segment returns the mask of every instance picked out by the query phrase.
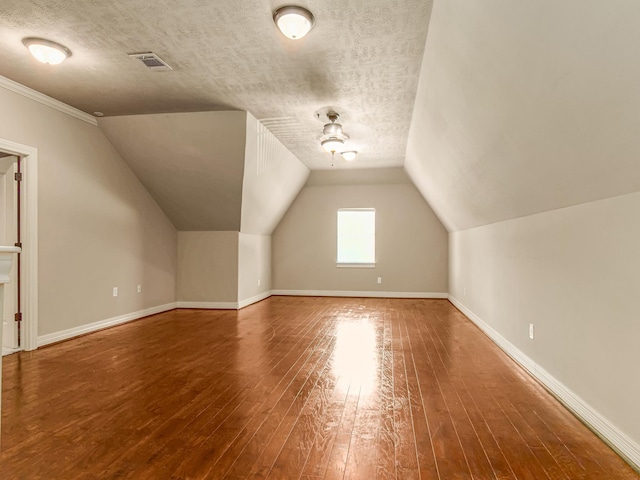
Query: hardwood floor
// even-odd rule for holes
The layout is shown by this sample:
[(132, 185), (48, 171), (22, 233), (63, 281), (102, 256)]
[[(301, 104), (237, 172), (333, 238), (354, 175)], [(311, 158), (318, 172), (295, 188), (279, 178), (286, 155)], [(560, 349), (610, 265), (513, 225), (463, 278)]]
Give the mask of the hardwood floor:
[(638, 479), (633, 470), (507, 357), (447, 300), (355, 299), (274, 297), (239, 311), (176, 310), (31, 352), (22, 352), (3, 359), (1, 479), (12, 479), (340, 479)]

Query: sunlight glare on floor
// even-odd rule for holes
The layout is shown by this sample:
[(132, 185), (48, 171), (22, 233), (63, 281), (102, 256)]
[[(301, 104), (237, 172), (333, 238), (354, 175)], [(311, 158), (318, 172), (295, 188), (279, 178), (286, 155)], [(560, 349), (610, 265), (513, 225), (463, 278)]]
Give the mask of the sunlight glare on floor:
[(379, 365), (379, 358), (377, 351), (375, 328), (371, 322), (365, 321), (342, 321), (337, 325), (336, 336), (333, 358), (333, 373), (338, 380), (337, 387), (344, 391), (348, 389), (349, 395), (366, 394), (374, 391)]

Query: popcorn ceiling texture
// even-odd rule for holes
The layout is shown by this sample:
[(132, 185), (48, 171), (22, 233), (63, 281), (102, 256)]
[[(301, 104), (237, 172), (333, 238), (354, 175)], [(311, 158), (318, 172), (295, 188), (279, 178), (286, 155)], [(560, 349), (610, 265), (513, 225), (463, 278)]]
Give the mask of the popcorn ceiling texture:
[[(351, 148), (362, 151), (357, 163), (336, 162), (336, 168), (402, 166), (430, 15), (431, 1), (414, 0), (357, 0), (312, 0), (301, 3), (315, 14), (316, 23), (309, 36), (295, 43), (284, 38), (272, 22), (272, 11), (283, 4), (276, 1), (128, 0), (101, 1), (41, 0), (4, 0), (0, 20), (0, 74), (89, 113), (101, 111), (107, 116), (133, 114), (245, 109), (259, 119), (287, 118), (297, 135), (287, 135), (287, 130), (274, 133), (309, 168), (330, 168), (329, 156), (320, 149), (318, 139), (323, 125), (312, 114), (321, 107), (334, 106), (342, 113), (345, 130), (351, 137)], [(37, 64), (20, 41), (27, 36), (41, 36), (62, 43), (72, 50), (73, 56), (58, 68)], [(154, 51), (175, 70), (153, 73), (126, 53)]]

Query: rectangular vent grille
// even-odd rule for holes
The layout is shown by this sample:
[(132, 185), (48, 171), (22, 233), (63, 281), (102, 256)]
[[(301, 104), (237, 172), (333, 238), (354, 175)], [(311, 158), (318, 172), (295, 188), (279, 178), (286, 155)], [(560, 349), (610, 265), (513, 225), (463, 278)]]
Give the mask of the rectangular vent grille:
[(139, 53), (129, 54), (130, 57), (140, 60), (146, 67), (152, 70), (157, 71), (163, 71), (172, 70), (172, 67), (171, 67), (153, 52), (145, 52), (143, 53)]

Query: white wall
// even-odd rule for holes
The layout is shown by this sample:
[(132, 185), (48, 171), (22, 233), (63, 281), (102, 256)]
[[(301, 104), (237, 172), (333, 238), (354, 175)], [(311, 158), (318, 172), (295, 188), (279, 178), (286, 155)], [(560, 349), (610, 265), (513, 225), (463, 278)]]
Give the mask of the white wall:
[(177, 296), (179, 302), (237, 302), (238, 298), (238, 232), (178, 232), (178, 257)]
[[(640, 337), (640, 249), (640, 192), (525, 217), (450, 234), (450, 292), (460, 302), (573, 392), (635, 442), (636, 451), (640, 455), (640, 418), (638, 414), (640, 349), (637, 342)], [(535, 340), (528, 339), (528, 323), (535, 324)]]
[(249, 234), (266, 235), (271, 235), (273, 231), (305, 183), (309, 174), (309, 169), (292, 154), (277, 138), (249, 113), (246, 114), (246, 133), (245, 160), (242, 187), (241, 232)]
[(569, 206), (640, 191), (638, 112), (640, 108), (640, 64), (637, 60), (637, 46), (640, 42), (640, 2), (629, 0), (606, 2), (599, 0), (543, 0), (529, 1), (495, 0), (484, 2), (464, 0), (434, 1), (407, 145), (405, 166), (418, 188), (452, 232)]
[[(175, 301), (176, 248), (177, 236), (174, 227), (97, 127), (0, 87), (0, 138), (38, 149), (39, 269), (39, 335), (48, 334)], [(111, 289), (119, 286), (119, 296), (114, 298)], [(136, 293), (136, 284), (143, 284), (142, 294)]]
[(239, 233), (238, 260), (238, 301), (241, 303), (249, 299), (262, 295), (266, 295), (271, 289), (271, 235), (252, 235)]
[[(448, 237), (445, 229), (416, 189), (403, 174), (405, 183), (366, 185), (306, 185), (273, 234), (273, 286), (275, 290), (364, 291), (430, 293), (447, 293)], [(336, 249), (337, 209), (350, 208), (376, 208), (376, 253), (377, 263), (375, 268), (336, 268)], [(317, 178), (314, 171), (308, 182), (316, 184)], [(382, 284), (376, 284), (377, 277), (382, 277)]]

